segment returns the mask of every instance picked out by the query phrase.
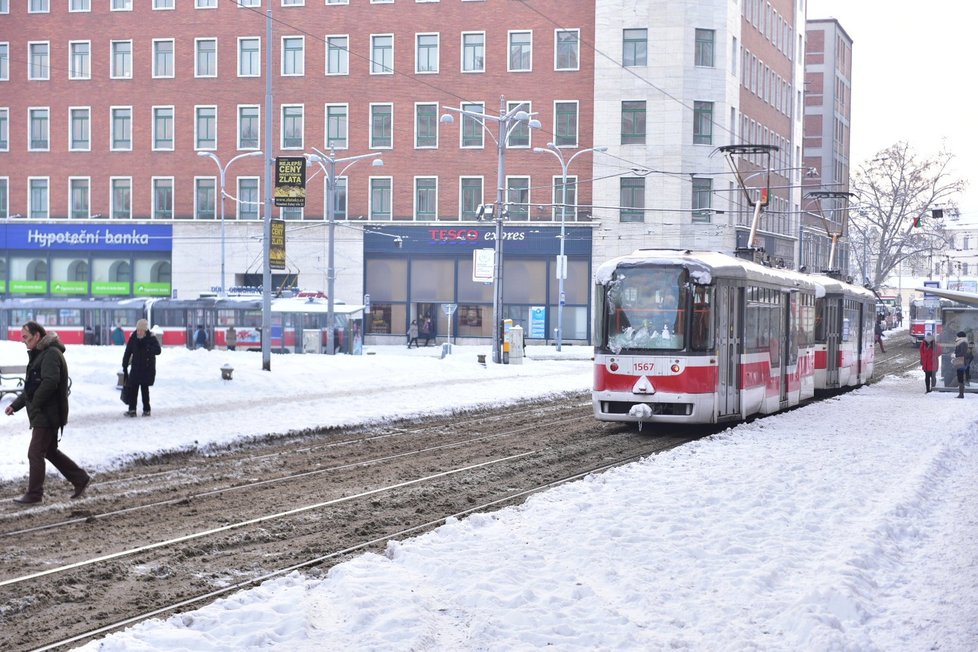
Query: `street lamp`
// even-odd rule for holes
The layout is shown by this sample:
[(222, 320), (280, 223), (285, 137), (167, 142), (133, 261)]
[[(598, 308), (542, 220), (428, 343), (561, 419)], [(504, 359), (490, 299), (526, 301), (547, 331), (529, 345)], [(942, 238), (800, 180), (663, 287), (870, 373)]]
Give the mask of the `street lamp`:
[(328, 155), (313, 147), (314, 155), (308, 156), (309, 160), (318, 164), (322, 170), (326, 179), (326, 210), (328, 226), (327, 261), (327, 354), (331, 355), (335, 354), (334, 321), (334, 282), (335, 278), (334, 261), (335, 203), (337, 177), (336, 168), (337, 163), (350, 163), (339, 172), (340, 176), (350, 167), (360, 160), (373, 158), (372, 166), (378, 167), (383, 166), (383, 161), (378, 158), (382, 153), (376, 153), (340, 158), (336, 158), (335, 149), (331, 149)]
[(212, 152), (206, 151), (198, 151), (196, 155), (210, 158), (216, 165), (219, 171), (221, 200), (220, 218), (221, 226), (221, 251), (220, 274), (220, 296), (226, 297), (225, 274), (225, 205), (224, 201), (225, 195), (225, 183), (226, 173), (229, 167), (237, 160), (243, 158), (257, 156), (263, 156), (263, 151), (252, 151), (236, 155), (227, 162), (223, 167), (218, 156)]
[[(562, 171), (562, 187), (559, 258), (557, 267), (558, 277), (558, 305), (556, 351), (562, 351), (563, 320), (563, 308), (565, 301), (564, 285), (567, 271), (567, 263), (565, 255), (565, 221), (567, 206), (567, 183), (568, 169), (573, 160), (582, 154), (590, 152), (606, 152), (608, 147), (597, 147), (584, 149), (574, 153), (569, 159), (565, 161), (562, 150), (550, 141), (545, 148), (536, 147), (532, 150), (537, 153), (548, 153), (555, 156), (560, 163)], [(575, 205), (578, 197), (575, 193)]]
[[(502, 282), (503, 226), (503, 214), (505, 186), (505, 155), (508, 138), (513, 130), (521, 124), (525, 124), (530, 128), (541, 128), (540, 120), (532, 118), (532, 114), (523, 109), (523, 103), (518, 104), (507, 112), (505, 97), (501, 95), (499, 115), (492, 115), (453, 107), (443, 106), (445, 110), (454, 112), (477, 119), (482, 127), (497, 143), (497, 195), (492, 217), (495, 221), (493, 311), (493, 363), (502, 363), (502, 307), (503, 303)], [(485, 128), (484, 120), (494, 121), (499, 125), (498, 138)], [(441, 123), (450, 124), (454, 123), (454, 117), (450, 114), (443, 114), (440, 119)]]

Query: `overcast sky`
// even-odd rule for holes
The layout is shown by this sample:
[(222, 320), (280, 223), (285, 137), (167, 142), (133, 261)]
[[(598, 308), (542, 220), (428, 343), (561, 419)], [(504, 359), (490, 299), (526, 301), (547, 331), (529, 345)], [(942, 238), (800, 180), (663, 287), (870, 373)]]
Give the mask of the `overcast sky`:
[(906, 140), (918, 153), (932, 155), (945, 146), (955, 155), (955, 174), (970, 183), (966, 193), (959, 203), (963, 220), (978, 222), (978, 146), (968, 89), (973, 83), (966, 77), (974, 41), (973, 27), (978, 21), (978, 3), (968, 0), (934, 0), (924, 4), (911, 0), (808, 0), (808, 18), (836, 18), (853, 40), (853, 92), (851, 166), (854, 170), (877, 152), (900, 140)]

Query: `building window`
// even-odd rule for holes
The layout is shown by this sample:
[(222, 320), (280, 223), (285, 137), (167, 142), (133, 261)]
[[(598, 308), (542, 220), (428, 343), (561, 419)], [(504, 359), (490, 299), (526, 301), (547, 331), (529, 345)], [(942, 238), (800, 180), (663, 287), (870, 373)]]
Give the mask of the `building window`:
[(69, 43), (69, 79), (91, 79), (91, 46), (89, 41), (73, 41)]
[(347, 149), (348, 145), (348, 107), (345, 103), (336, 105), (326, 105), (326, 138), (325, 147), (332, 149)]
[(261, 7), (261, 0), (238, 0), (238, 6), (242, 8), (255, 7)]
[(45, 108), (33, 108), (29, 109), (30, 137), (28, 149), (34, 151), (45, 151), (49, 150), (49, 130), (50, 126), (49, 113), (49, 109)]
[(90, 180), (87, 178), (69, 178), (69, 189), (70, 217), (74, 219), (84, 219), (90, 217)]
[[(528, 148), (530, 144), (530, 128), (528, 122), (524, 121), (515, 123), (510, 127), (509, 136), (507, 140), (507, 147), (514, 148)], [(521, 109), (528, 112), (531, 110), (529, 102), (507, 102), (507, 112), (511, 112), (515, 110)]]
[(374, 149), (381, 148), (392, 148), (393, 105), (389, 104), (372, 104), (370, 108), (371, 113), (370, 136), (370, 147)]
[(114, 107), (111, 109), (112, 113), (112, 143), (110, 149), (115, 150), (132, 150), (132, 107)]
[(153, 192), (153, 206), (152, 219), (173, 219), (173, 186), (174, 182), (172, 177), (168, 178), (155, 178), (152, 180)]
[(713, 102), (694, 101), (694, 119), (693, 144), (712, 144), (713, 108)]
[(711, 219), (713, 180), (710, 178), (692, 178), (692, 222), (710, 223)]
[(507, 189), (506, 193), (507, 201), (506, 209), (510, 220), (527, 220), (529, 215), (530, 189), (530, 177), (508, 177), (506, 181)]
[[(462, 113), (460, 134), (461, 134), (461, 148), (484, 148), (484, 119)], [(484, 104), (480, 103), (464, 103), (461, 107), (463, 111), (468, 111), (476, 113), (484, 113)]]
[(349, 72), (349, 63), (348, 36), (326, 36), (326, 75), (347, 75)]
[(393, 35), (388, 34), (386, 35), (371, 35), (371, 74), (393, 74)]
[(111, 11), (132, 11), (132, 0), (111, 0)]
[(578, 143), (578, 103), (575, 101), (564, 101), (562, 102), (555, 102), (554, 115), (554, 143), (558, 146), (576, 147)]
[(485, 32), (478, 32), (476, 33), (462, 33), (462, 72), (485, 72)]
[(175, 73), (174, 64), (174, 40), (153, 40), (153, 69), (152, 74), (154, 78), (173, 78)]
[(646, 101), (622, 101), (621, 128), (621, 144), (644, 144), (646, 140)]
[(175, 9), (175, 0), (153, 0), (153, 10), (171, 10)]
[(216, 190), (217, 184), (215, 178), (212, 177), (208, 178), (195, 178), (195, 206), (194, 211), (195, 219), (208, 220), (215, 220)]
[(436, 148), (438, 145), (438, 104), (416, 104), (415, 137), (415, 148)]
[(623, 57), (622, 62), (625, 67), (647, 66), (647, 29), (623, 29)]
[(90, 107), (69, 108), (70, 123), (69, 127), (70, 131), (69, 136), (69, 150), (74, 151), (90, 151), (91, 146), (90, 139)]
[(112, 55), (110, 77), (114, 79), (128, 79), (132, 77), (132, 41), (112, 41), (110, 45)]
[(298, 36), (282, 37), (282, 67), (281, 74), (284, 76), (300, 76), (304, 75), (304, 37)]
[(49, 60), (50, 46), (48, 42), (33, 42), (29, 44), (29, 70), (28, 79), (33, 80), (48, 80), (50, 77), (50, 67)]
[(153, 150), (161, 150), (170, 151), (174, 150), (174, 107), (170, 106), (153, 108)]
[(110, 182), (111, 192), (111, 217), (114, 219), (131, 219), (132, 215), (131, 210), (131, 188), (132, 180), (128, 177), (123, 178), (111, 178)]
[(49, 4), (49, 0), (29, 0), (28, 9), (28, 13), (49, 13), (50, 9)]
[(347, 5), (349, 4), (349, 0), (326, 0), (325, 4), (328, 5)]
[(555, 33), (555, 70), (578, 70), (580, 66), (580, 51), (579, 30), (557, 30)]
[(281, 207), (280, 212), (280, 219), (292, 221), (302, 221), (304, 214), (304, 209), (300, 207)]
[(566, 202), (564, 197), (562, 177), (555, 177), (553, 188), (553, 219), (558, 220), (571, 221), (575, 220), (577, 200), (577, 177), (567, 177), (567, 185)]
[(620, 179), (620, 222), (644, 222), (645, 195), (645, 178), (625, 177)]
[(208, 106), (204, 107), (195, 107), (195, 150), (213, 150), (217, 148), (217, 107), (213, 106)]
[(4, 42), (0, 42), (0, 81), (5, 81), (9, 80), (9, 43)]
[(195, 0), (195, 8), (200, 9), (207, 9), (216, 8), (218, 0)]
[(532, 70), (532, 32), (526, 31), (511, 31), (508, 36), (509, 38), (509, 44), (508, 71), (513, 72)]
[(375, 221), (390, 221), (392, 218), (392, 180), (390, 177), (370, 178), (370, 220)]
[(249, 38), (238, 38), (238, 77), (258, 77), (261, 73), (260, 48), (260, 38), (247, 37)]
[(0, 108), (0, 151), (9, 151), (9, 108)]
[(287, 105), (282, 107), (282, 130), (281, 141), (283, 149), (302, 149), (304, 141), (304, 107), (301, 105)]
[(236, 213), (237, 219), (254, 221), (259, 219), (259, 210), (261, 203), (261, 199), (259, 193), (259, 177), (238, 177), (238, 190), (237, 194), (238, 202)]
[(28, 214), (29, 218), (44, 219), (49, 217), (49, 182), (48, 178), (30, 177), (28, 181), (29, 195), (29, 199)]
[(256, 105), (238, 106), (238, 149), (247, 150), (257, 150), (259, 147), (259, 140), (261, 131), (260, 126), (260, 107)]
[(437, 73), (439, 70), (439, 36), (436, 32), (435, 34), (416, 34), (416, 73)]
[(8, 178), (0, 178), (0, 218), (6, 219), (5, 218), (9, 217), (8, 186)]
[(195, 77), (217, 77), (217, 40), (212, 38), (195, 39)]
[[(335, 184), (334, 201), (334, 219), (339, 220), (345, 220), (348, 218), (347, 207), (347, 189), (348, 179), (345, 177), (338, 177)], [(324, 206), (326, 205), (324, 201)]]
[(473, 220), (477, 219), (478, 215), (479, 206), (483, 204), (483, 179), (478, 177), (462, 177), (460, 180), (460, 217), (464, 220)]
[(695, 65), (705, 67), (715, 67), (714, 54), (715, 30), (699, 29), (695, 29)]
[(414, 206), (414, 218), (418, 221), (433, 221), (437, 219), (437, 177), (417, 177), (415, 181)]

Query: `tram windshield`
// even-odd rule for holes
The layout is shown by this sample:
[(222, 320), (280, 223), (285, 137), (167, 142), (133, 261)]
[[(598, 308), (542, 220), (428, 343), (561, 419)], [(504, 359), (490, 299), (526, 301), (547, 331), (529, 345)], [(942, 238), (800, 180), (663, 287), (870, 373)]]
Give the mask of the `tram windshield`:
[(686, 272), (681, 266), (658, 267), (630, 267), (618, 269), (613, 279), (605, 288), (603, 336), (605, 346), (616, 353), (624, 349), (636, 350), (682, 350), (685, 346), (685, 328), (684, 319), (686, 304), (685, 288)]

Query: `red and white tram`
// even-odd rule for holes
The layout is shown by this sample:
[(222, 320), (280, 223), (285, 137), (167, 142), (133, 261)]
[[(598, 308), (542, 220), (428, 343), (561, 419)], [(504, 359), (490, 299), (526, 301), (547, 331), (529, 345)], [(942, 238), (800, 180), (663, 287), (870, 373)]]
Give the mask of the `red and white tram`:
[(813, 397), (816, 391), (858, 385), (868, 381), (873, 371), (875, 296), (870, 292), (834, 279), (769, 268), (721, 253), (680, 250), (640, 250), (601, 265), (596, 274), (595, 309), (595, 362), (593, 400), (595, 418), (608, 421), (682, 423), (712, 423), (741, 420), (756, 414), (771, 414)]
[(910, 317), (909, 333), (915, 343), (919, 345), (927, 334), (933, 334), (940, 342), (943, 331), (942, 312), (945, 307), (951, 305), (951, 301), (934, 297), (912, 300), (909, 307)]

